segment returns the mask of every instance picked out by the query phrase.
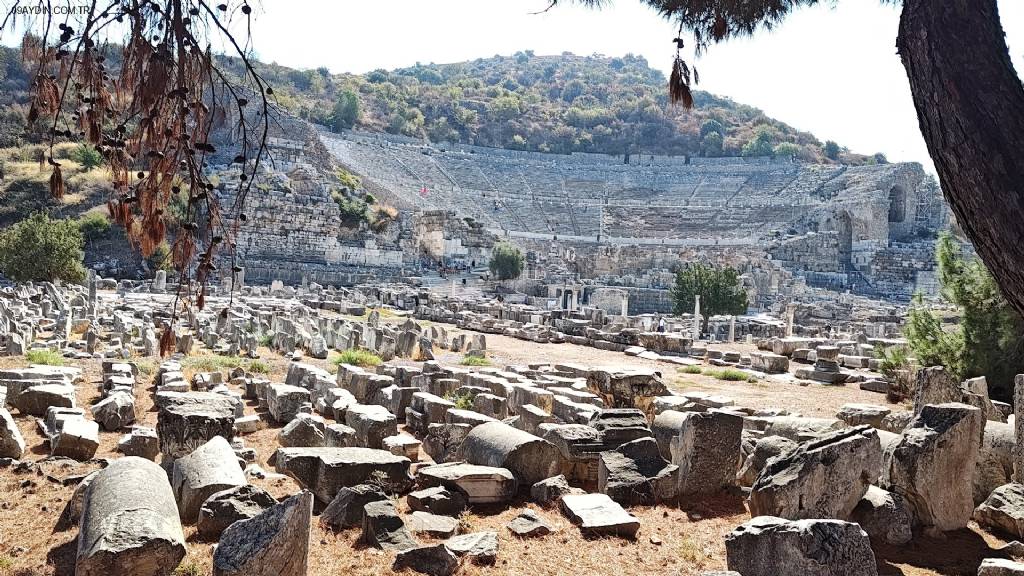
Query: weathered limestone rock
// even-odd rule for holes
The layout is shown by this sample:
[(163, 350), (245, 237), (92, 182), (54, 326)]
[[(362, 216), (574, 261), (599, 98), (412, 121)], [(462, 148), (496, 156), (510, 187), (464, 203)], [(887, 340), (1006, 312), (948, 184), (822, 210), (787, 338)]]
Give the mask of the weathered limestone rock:
[(674, 500), (679, 482), (678, 476), (679, 468), (663, 459), (659, 453), (656, 441), (652, 438), (642, 438), (624, 444), (613, 450), (601, 453), (598, 477), (598, 490), (615, 501), (626, 506), (639, 505), (651, 505), (661, 502)]
[(528, 508), (523, 508), (515, 518), (505, 525), (513, 535), (522, 538), (530, 538), (543, 536), (549, 534), (553, 531), (553, 527), (535, 511)]
[(457, 516), (466, 508), (467, 502), (462, 493), (456, 490), (450, 490), (441, 485), (409, 493), (407, 497), (407, 503), (413, 511), (423, 511), (435, 514), (449, 516)]
[(508, 469), (521, 484), (529, 485), (559, 473), (560, 463), (560, 453), (554, 445), (529, 433), (519, 430), (501, 422), (490, 422), (476, 426), (471, 430), (462, 444), (460, 452), (468, 463)]
[(616, 408), (637, 408), (648, 414), (653, 415), (653, 403), (655, 397), (663, 396), (668, 392), (659, 372), (646, 369), (594, 369), (587, 374), (587, 387), (590, 392), (602, 398), (606, 405)]
[[(420, 546), (401, 551), (397, 554), (391, 569), (398, 572), (408, 568), (417, 572), (433, 576), (450, 576), (455, 573), (459, 565), (457, 557), (444, 543), (434, 545)], [(429, 340), (421, 339), (428, 344)], [(425, 349), (421, 346), (421, 351)]]
[(913, 536), (912, 532), (914, 521), (913, 512), (907, 503), (901, 496), (884, 490), (875, 486), (870, 486), (852, 512), (851, 519), (860, 525), (863, 530), (875, 541), (896, 545), (902, 545), (910, 542)]
[(387, 451), (353, 447), (339, 448), (279, 448), (276, 453), (276, 470), (292, 477), (305, 488), (312, 491), (319, 501), (325, 504), (330, 503), (342, 487), (351, 487), (366, 483), (376, 477), (380, 478), (392, 492), (405, 492), (414, 482), (409, 472), (411, 463), (407, 458), (394, 455)]
[(65, 420), (59, 432), (51, 440), (51, 456), (62, 456), (82, 461), (90, 459), (94, 456), (99, 445), (99, 427), (96, 422), (79, 417)]
[(615, 447), (627, 442), (644, 437), (652, 436), (652, 432), (648, 425), (645, 413), (638, 409), (627, 408), (599, 410), (592, 415), (587, 424), (599, 432), (604, 443), (610, 447)]
[(736, 474), (740, 463), (743, 417), (738, 413), (721, 410), (710, 410), (706, 412), (688, 412), (680, 419), (678, 433), (670, 443), (671, 462), (678, 466), (678, 497), (713, 495), (736, 484)]
[(913, 406), (915, 415), (920, 414), (925, 405), (934, 405), (946, 403), (957, 403), (962, 401), (962, 393), (958, 384), (942, 366), (933, 366), (919, 370), (917, 376), (915, 394)]
[(299, 414), (283, 428), (278, 437), (279, 444), (283, 447), (326, 447), (326, 431), (327, 425), (322, 417), (311, 414)]
[(345, 416), (346, 424), (355, 430), (359, 444), (369, 448), (380, 449), (384, 448), (383, 439), (387, 437), (397, 435), (397, 418), (382, 406), (357, 404), (348, 408)]
[(1018, 539), (1024, 538), (1024, 485), (1016, 483), (1010, 483), (995, 489), (984, 502), (975, 509), (973, 517), (980, 525), (1007, 533)]
[(339, 529), (356, 527), (362, 525), (365, 505), (371, 502), (387, 500), (387, 495), (376, 486), (364, 484), (351, 487), (344, 487), (340, 489), (335, 497), (321, 514), (321, 522), (325, 525), (337, 530)]
[(778, 436), (766, 436), (757, 440), (753, 450), (746, 458), (737, 475), (737, 480), (741, 486), (752, 486), (768, 461), (772, 458), (795, 448), (799, 445), (791, 440)]
[(1015, 445), (1015, 433), (1013, 425), (1001, 422), (987, 421), (985, 427), (983, 440), (972, 481), (973, 487), (973, 500), (976, 505), (980, 504), (997, 488), (1012, 481), (1013, 475), (1013, 452)]
[(789, 364), (789, 358), (782, 355), (765, 352), (756, 352), (750, 354), (751, 364), (751, 369), (770, 374), (783, 374), (788, 372)]
[(1013, 461), (1014, 481), (1020, 483), (1024, 480), (1024, 374), (1019, 374), (1015, 377), (1014, 384), (1014, 392), (1013, 397), (1014, 411), (1015, 447), (1013, 451)]
[(570, 486), (565, 476), (560, 474), (560, 475), (545, 479), (538, 482), (531, 486), (531, 499), (536, 503), (542, 506), (554, 505), (563, 495), (574, 493)]
[(366, 544), (387, 550), (402, 551), (414, 548), (418, 545), (405, 526), (394, 505), (389, 499), (367, 503), (364, 507), (364, 514), (362, 528), (362, 539)]
[(188, 454), (217, 436), (230, 440), (233, 436), (233, 427), (235, 416), (235, 410), (231, 399), (217, 393), (198, 392), (183, 394), (175, 394), (168, 399), (168, 403), (161, 405), (158, 414), (157, 433), (160, 440), (161, 453), (168, 458), (178, 458)]
[(137, 456), (145, 458), (149, 460), (155, 460), (160, 451), (159, 444), (159, 439), (154, 429), (143, 427), (136, 427), (122, 437), (119, 441), (118, 446), (118, 450), (127, 456)]
[(115, 431), (135, 421), (135, 399), (130, 393), (117, 391), (111, 394), (91, 407), (93, 419), (101, 425), (106, 431)]
[(836, 414), (836, 418), (840, 419), (850, 426), (867, 425), (884, 430), (883, 424), (885, 417), (891, 413), (890, 409), (884, 406), (873, 405), (869, 404), (844, 404)]
[(155, 463), (141, 458), (127, 457), (115, 460), (97, 474), (86, 489), (78, 541), (75, 569), (76, 576), (106, 576), (114, 574), (121, 576), (162, 576), (171, 574), (185, 555), (185, 542), (172, 491), (165, 472)]
[(793, 520), (813, 518), (828, 518), (847, 519), (869, 486), (879, 479), (882, 466), (882, 452), (878, 433), (870, 427), (862, 426), (836, 432), (816, 440), (803, 443), (795, 449), (770, 460), (760, 474), (751, 489), (749, 502), (752, 516), (775, 516)]
[(802, 576), (877, 576), (876, 561), (866, 533), (857, 524), (836, 520), (804, 520), (792, 521), (770, 516), (758, 516), (738, 527), (726, 537), (726, 551), (728, 568), (745, 576), (779, 576), (783, 574), (798, 574)]
[(36, 416), (44, 416), (49, 407), (59, 407), (72, 408), (76, 407), (75, 388), (69, 384), (48, 384), (32, 385), (22, 390), (10, 401), (21, 413)]
[(983, 415), (979, 409), (964, 404), (951, 403), (924, 406), (893, 450), (883, 477), (882, 486), (906, 498), (915, 511), (915, 516), (924, 527), (932, 527), (941, 531), (953, 530), (965, 527), (973, 512), (972, 479), (982, 437)]
[(452, 461), (458, 458), (462, 445), (472, 428), (466, 424), (428, 424), (427, 433), (422, 442), (422, 448), (435, 462), (440, 463)]
[(172, 475), (172, 483), (182, 521), (186, 523), (194, 523), (198, 518), (200, 506), (213, 494), (221, 491), (243, 486), (247, 483), (243, 472), (229, 443), (222, 437), (216, 436), (206, 444), (198, 448), (190, 454), (175, 460)]
[(313, 495), (307, 491), (303, 491), (251, 518), (236, 522), (224, 530), (213, 555), (214, 576), (307, 576), (310, 527), (313, 503)]
[(433, 514), (429, 512), (421, 511), (414, 511), (408, 517), (407, 527), (412, 533), (417, 534), (424, 533), (434, 537), (448, 538), (458, 533), (459, 521), (455, 518), (448, 516)]
[(24, 453), (26, 447), (24, 439), (19, 429), (10, 413), (5, 409), (0, 406), (0, 458), (10, 458), (17, 459), (21, 458)]
[(579, 525), (581, 530), (585, 535), (604, 536), (617, 536), (634, 539), (640, 526), (639, 520), (624, 510), (620, 505), (604, 494), (581, 494), (579, 495), (566, 495), (561, 499), (560, 506), (563, 514), (575, 524)]
[(205, 500), (200, 508), (197, 525), (198, 533), (205, 538), (218, 538), (228, 526), (239, 520), (245, 520), (256, 517), (264, 511), (278, 504), (277, 500), (262, 488), (250, 485), (245, 485), (214, 493)]
[(446, 463), (423, 468), (418, 471), (418, 479), (425, 487), (442, 486), (452, 491), (461, 494), (469, 504), (486, 504), (507, 502), (516, 494), (518, 487), (516, 479), (509, 470), (503, 468), (460, 463)]
[(497, 533), (492, 531), (485, 531), (461, 535), (450, 538), (443, 544), (457, 556), (469, 558), (473, 564), (485, 566), (495, 564), (499, 547)]
[(815, 438), (846, 427), (848, 426), (841, 420), (828, 418), (814, 418), (794, 416), (778, 416), (765, 419), (767, 423), (763, 433), (767, 436), (774, 435), (783, 437), (796, 442), (801, 442)]
[(267, 404), (271, 417), (276, 421), (282, 423), (290, 422), (300, 411), (301, 405), (310, 401), (310, 392), (304, 388), (282, 384), (272, 384), (266, 387), (266, 394)]

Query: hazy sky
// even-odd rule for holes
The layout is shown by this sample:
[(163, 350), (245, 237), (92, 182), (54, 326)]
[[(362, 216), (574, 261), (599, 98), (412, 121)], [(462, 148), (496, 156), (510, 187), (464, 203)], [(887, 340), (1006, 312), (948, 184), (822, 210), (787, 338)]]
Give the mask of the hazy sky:
[[(254, 43), (261, 59), (295, 67), (327, 66), (333, 72), (358, 72), (432, 62), (445, 63), (532, 49), (538, 54), (557, 54), (567, 50), (582, 55), (597, 53), (611, 56), (636, 53), (667, 73), (673, 54), (674, 27), (636, 0), (619, 0), (597, 12), (567, 3), (544, 14), (531, 14), (546, 7), (546, 0), (401, 0), (397, 1), (311, 0), (263, 0), (254, 28)], [(701, 73), (700, 88), (762, 109), (771, 116), (862, 153), (884, 152), (891, 160), (920, 161), (930, 168), (927, 152), (919, 131), (906, 76), (895, 49), (899, 9), (876, 0), (840, 0), (835, 8), (824, 6), (800, 10), (772, 32), (715, 46), (696, 63)], [(1001, 15), (1017, 71), (1024, 69), (1024, 1), (1000, 0)]]

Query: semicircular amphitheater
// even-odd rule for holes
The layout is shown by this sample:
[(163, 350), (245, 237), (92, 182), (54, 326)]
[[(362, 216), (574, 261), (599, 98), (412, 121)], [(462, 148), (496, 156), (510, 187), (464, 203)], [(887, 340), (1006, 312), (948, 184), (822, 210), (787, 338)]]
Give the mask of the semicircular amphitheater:
[[(601, 287), (621, 287), (630, 292), (629, 313), (670, 311), (671, 267), (695, 259), (733, 266), (741, 273), (754, 306), (760, 308), (816, 290), (844, 291), (904, 303), (916, 292), (933, 293), (936, 288), (933, 251), (937, 231), (949, 226), (950, 213), (935, 182), (915, 163), (850, 166), (765, 158), (697, 158), (642, 155), (550, 154), (454, 144), (437, 144), (393, 135), (357, 132), (330, 133), (289, 119), (288, 138), (271, 138), (277, 173), (268, 186), (252, 193), (250, 219), (237, 238), (238, 253), (251, 280), (351, 284), (366, 280), (430, 275), (423, 262), (440, 262), (453, 267), (482, 267), (495, 240), (506, 239), (527, 251), (526, 279), (544, 279), (550, 284), (561, 275), (588, 288), (572, 288), (575, 297), (598, 307), (619, 308), (620, 303), (600, 304)], [(380, 202), (398, 209), (397, 224), (384, 233), (346, 231), (331, 195), (331, 183), (324, 176), (339, 167), (360, 177), (362, 187)]]

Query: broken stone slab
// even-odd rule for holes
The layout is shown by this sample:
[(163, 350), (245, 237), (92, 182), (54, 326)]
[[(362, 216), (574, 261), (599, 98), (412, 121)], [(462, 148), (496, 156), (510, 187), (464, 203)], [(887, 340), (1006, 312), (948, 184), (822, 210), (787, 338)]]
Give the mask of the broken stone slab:
[(252, 518), (237, 521), (225, 529), (214, 552), (213, 563), (214, 576), (307, 576), (310, 528), (314, 496), (309, 491), (303, 491), (269, 508)]
[(983, 440), (972, 481), (973, 491), (973, 500), (976, 505), (980, 504), (997, 488), (1012, 481), (1013, 477), (1013, 452), (1015, 444), (1015, 432), (1012, 424), (992, 421), (986, 421)]
[(865, 404), (851, 403), (849, 404), (844, 404), (836, 414), (836, 418), (840, 419), (850, 426), (867, 425), (884, 430), (884, 419), (891, 414), (892, 410), (884, 406)]
[(624, 443), (653, 435), (644, 412), (638, 409), (630, 408), (601, 409), (593, 414), (587, 424), (599, 432), (602, 440), (610, 450)]
[(639, 439), (623, 444), (614, 450), (602, 452), (599, 460), (598, 491), (609, 496), (613, 500), (626, 506), (641, 505), (650, 505), (675, 500), (679, 482), (678, 475), (679, 467), (664, 460), (660, 455), (656, 441), (651, 437)]
[(75, 389), (71, 384), (36, 384), (22, 390), (12, 399), (7, 400), (22, 413), (35, 416), (44, 416), (49, 407), (75, 408), (76, 404)]
[(418, 544), (409, 532), (391, 500), (382, 500), (367, 503), (364, 507), (364, 513), (362, 527), (362, 539), (365, 544), (387, 550), (402, 551), (415, 548)]
[(443, 486), (437, 486), (408, 493), (406, 502), (413, 511), (422, 511), (445, 516), (456, 516), (462, 513), (467, 505), (466, 499), (460, 491), (447, 489)]
[(151, 460), (155, 460), (160, 451), (159, 446), (159, 439), (155, 430), (147, 427), (136, 427), (122, 437), (118, 443), (118, 450), (127, 456), (137, 456)]
[(797, 447), (797, 442), (778, 436), (766, 436), (757, 440), (753, 450), (745, 459), (737, 475), (737, 479), (740, 485), (747, 487), (752, 486), (768, 461), (772, 458)]
[(358, 404), (347, 408), (344, 423), (356, 431), (357, 441), (361, 446), (377, 449), (384, 449), (383, 439), (387, 437), (397, 435), (397, 418), (382, 406)]
[(279, 448), (276, 453), (276, 470), (293, 478), (305, 488), (312, 491), (319, 501), (325, 504), (330, 503), (342, 487), (352, 487), (374, 480), (382, 482), (387, 489), (393, 492), (404, 493), (413, 485), (413, 479), (409, 472), (411, 463), (407, 458), (394, 455), (387, 451), (356, 447), (336, 448)]
[(920, 414), (925, 405), (936, 405), (946, 403), (960, 403), (963, 395), (959, 383), (955, 381), (943, 366), (931, 366), (923, 368), (917, 372), (913, 410), (915, 415)]
[(523, 508), (518, 515), (506, 524), (506, 528), (514, 535), (521, 538), (533, 538), (547, 535), (554, 531), (553, 527), (535, 511), (528, 508)]
[(579, 526), (583, 535), (604, 536), (617, 536), (633, 539), (640, 527), (639, 520), (627, 512), (617, 503), (605, 494), (580, 494), (563, 496), (560, 503), (561, 512), (571, 521)]
[(751, 369), (757, 371), (769, 374), (784, 374), (788, 372), (789, 364), (789, 359), (785, 356), (777, 354), (765, 352), (754, 352), (750, 354), (751, 365)]
[(678, 483), (677, 492), (679, 497), (714, 495), (736, 484), (736, 475), (741, 457), (741, 444), (743, 425), (743, 415), (725, 410), (712, 409), (706, 412), (689, 412), (684, 414), (678, 423), (678, 432), (669, 444), (670, 462), (678, 467)]
[(1016, 483), (1011, 483), (996, 488), (983, 503), (976, 508), (973, 515), (974, 520), (980, 525), (1009, 534), (1018, 539), (1023, 537), (1024, 531), (1024, 485)]
[(792, 520), (814, 518), (828, 518), (847, 519), (869, 486), (879, 479), (882, 466), (882, 448), (877, 431), (867, 426), (860, 426), (836, 432), (802, 444), (795, 449), (771, 459), (759, 475), (751, 488), (749, 503), (752, 516), (775, 516)]
[(101, 425), (106, 431), (115, 431), (134, 422), (135, 418), (135, 399), (129, 392), (113, 392), (95, 404), (91, 408), (93, 419)]
[(214, 493), (204, 501), (199, 511), (197, 526), (198, 533), (205, 538), (219, 538), (225, 529), (236, 521), (249, 519), (278, 504), (277, 500), (262, 488), (250, 485), (245, 485)]
[(801, 520), (793, 521), (770, 516), (758, 516), (741, 525), (726, 536), (726, 552), (728, 569), (738, 572), (744, 576), (778, 576), (784, 574), (799, 574), (803, 576), (877, 576), (876, 561), (867, 535), (857, 524), (836, 520)]
[(394, 436), (385, 437), (382, 442), (382, 448), (387, 450), (394, 454), (406, 457), (415, 462), (419, 460), (419, 454), (421, 446), (421, 442), (410, 435), (399, 434)]
[(422, 448), (437, 464), (457, 460), (462, 444), (472, 428), (466, 424), (428, 424), (427, 433), (422, 442)]
[(96, 422), (82, 418), (68, 418), (63, 424), (59, 432), (50, 439), (52, 456), (61, 456), (83, 461), (93, 458), (99, 446), (99, 427)]
[(461, 445), (460, 454), (468, 463), (508, 469), (522, 485), (530, 485), (560, 472), (560, 453), (554, 445), (538, 437), (498, 421), (478, 425), (471, 430)]
[(310, 402), (310, 392), (304, 388), (282, 384), (272, 384), (266, 387), (266, 396), (269, 413), (274, 420), (280, 423), (290, 422), (301, 410), (303, 404)]
[(463, 496), (469, 504), (487, 504), (508, 502), (516, 494), (518, 487), (516, 479), (510, 471), (504, 468), (460, 463), (446, 463), (423, 468), (418, 471), (419, 482), (425, 487), (442, 486)]
[(10, 413), (2, 407), (0, 407), (0, 458), (8, 458), (19, 459), (23, 456), (26, 446), (25, 441), (19, 429)]
[(983, 414), (978, 408), (958, 403), (925, 405), (887, 457), (887, 466), (883, 474), (881, 485), (891, 491), (900, 494), (909, 502), (922, 526), (942, 531), (955, 530), (966, 526), (973, 513), (972, 480), (982, 438)]
[(123, 457), (115, 460), (95, 475), (85, 491), (75, 564), (75, 575), (80, 576), (107, 576), (113, 574), (128, 576), (170, 575), (185, 556), (185, 541), (172, 490), (164, 470), (154, 462), (136, 457)]
[(351, 487), (344, 487), (340, 489), (335, 497), (321, 514), (321, 523), (336, 530), (362, 526), (365, 505), (371, 502), (387, 500), (388, 496), (378, 487), (366, 483)]
[(158, 410), (157, 433), (160, 440), (161, 453), (167, 458), (174, 459), (188, 454), (217, 436), (230, 440), (233, 436), (233, 428), (235, 417), (235, 408), (231, 399), (220, 394), (204, 392), (182, 394), (170, 393)]
[(901, 496), (884, 490), (875, 486), (870, 486), (851, 514), (851, 520), (859, 524), (874, 542), (882, 541), (892, 545), (902, 545), (910, 542), (913, 536), (912, 531), (914, 523), (913, 511), (905, 500)]
[(245, 485), (247, 481), (232, 448), (224, 438), (217, 436), (191, 453), (174, 461), (172, 476), (172, 484), (178, 505), (179, 513), (183, 523), (193, 523), (197, 520), (200, 508), (207, 498), (215, 493)]
[(326, 432), (327, 424), (322, 417), (311, 414), (297, 414), (281, 431), (278, 436), (278, 441), (281, 447), (326, 447)]
[(565, 476), (560, 474), (560, 475), (542, 480), (532, 485), (530, 491), (531, 499), (540, 506), (549, 506), (558, 502), (561, 497), (567, 494), (575, 493), (573, 488), (569, 484)]
[[(401, 571), (407, 568), (429, 576), (450, 576), (455, 573), (459, 566), (458, 557), (443, 543), (434, 545), (420, 546), (401, 551), (397, 554), (392, 566), (392, 570)], [(420, 345), (422, 351), (425, 345)]]
[(445, 546), (457, 556), (469, 558), (472, 563), (477, 565), (486, 566), (495, 564), (499, 547), (497, 533), (492, 531), (484, 531), (455, 536), (444, 542)]
[(596, 369), (588, 372), (586, 384), (588, 391), (602, 398), (606, 405), (615, 408), (634, 408), (639, 409), (645, 413), (653, 415), (653, 403), (655, 397), (666, 395), (668, 389), (662, 380), (659, 372), (648, 369)]
[(449, 516), (433, 514), (429, 512), (421, 511), (414, 511), (407, 518), (407, 527), (413, 534), (424, 533), (434, 537), (447, 538), (457, 534), (459, 527), (459, 521), (455, 518)]

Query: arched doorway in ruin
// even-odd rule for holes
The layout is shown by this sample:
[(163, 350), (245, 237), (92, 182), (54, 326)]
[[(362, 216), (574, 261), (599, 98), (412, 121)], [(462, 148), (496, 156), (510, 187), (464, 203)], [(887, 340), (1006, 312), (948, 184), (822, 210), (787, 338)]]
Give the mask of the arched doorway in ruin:
[(889, 196), (889, 202), (888, 223), (903, 223), (906, 219), (906, 192), (900, 185), (895, 185), (890, 189)]

